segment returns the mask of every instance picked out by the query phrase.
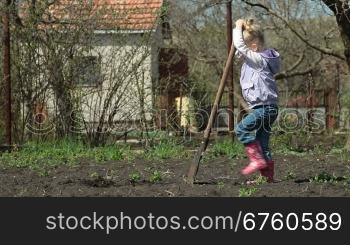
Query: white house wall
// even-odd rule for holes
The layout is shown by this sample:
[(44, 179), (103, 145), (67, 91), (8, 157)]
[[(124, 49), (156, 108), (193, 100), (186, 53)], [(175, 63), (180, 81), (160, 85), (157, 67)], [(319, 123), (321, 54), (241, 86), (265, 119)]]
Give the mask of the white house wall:
[[(97, 123), (103, 110), (104, 103), (113, 89), (113, 86), (118, 86), (117, 91), (110, 101), (112, 106), (108, 111), (113, 111), (113, 106), (116, 106), (117, 113), (113, 120), (114, 122), (120, 121), (137, 122), (140, 118), (141, 114), (140, 99), (144, 97), (144, 110), (148, 113), (152, 111), (152, 79), (155, 74), (152, 53), (152, 43), (141, 43), (141, 34), (129, 34), (122, 40), (115, 34), (96, 34), (96, 39), (94, 42), (92, 50), (86, 53), (86, 56), (97, 56), (101, 57), (101, 69), (104, 79), (100, 86), (78, 86), (75, 90), (76, 98), (80, 98), (81, 104), (81, 108), (80, 112), (83, 116), (86, 122)], [(47, 105), (51, 115), (55, 110), (55, 99), (52, 91), (48, 91)], [(146, 120), (151, 120), (151, 113), (146, 114)]]

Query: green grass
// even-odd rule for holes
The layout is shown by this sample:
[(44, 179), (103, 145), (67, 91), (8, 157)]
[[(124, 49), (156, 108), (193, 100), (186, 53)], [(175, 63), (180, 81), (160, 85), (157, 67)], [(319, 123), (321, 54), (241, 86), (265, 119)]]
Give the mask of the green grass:
[(98, 147), (91, 149), (87, 152), (87, 157), (90, 158), (94, 158), (96, 162), (102, 162), (114, 160), (120, 160), (133, 159), (133, 154), (131, 154), (130, 148), (125, 146), (106, 146), (102, 147)]
[(320, 135), (316, 134), (311, 134), (306, 132), (300, 131), (300, 132), (280, 134), (272, 134), (271, 137), (270, 146), (273, 152), (284, 155), (289, 155), (304, 156), (308, 154), (312, 154), (316, 155), (319, 154), (340, 153), (344, 153), (344, 147), (345, 141), (344, 137), (334, 136), (327, 134)]
[(0, 156), (0, 166), (5, 167), (31, 168), (33, 169), (50, 166), (65, 165), (73, 165), (78, 164), (80, 159), (87, 159), (96, 161), (98, 163), (111, 160), (123, 160), (130, 159), (130, 150), (128, 147), (120, 146), (110, 146), (91, 148), (79, 142), (68, 140), (64, 140), (60, 141), (35, 143), (37, 142), (29, 142), (20, 150), (9, 153), (2, 153)]
[[(158, 162), (165, 159), (184, 159), (191, 157), (192, 153), (187, 152), (183, 142), (179, 141), (175, 138), (167, 136), (160, 136), (159, 143), (155, 144), (144, 151), (132, 151), (129, 146), (123, 145), (108, 145), (101, 147), (90, 147), (80, 141), (71, 139), (55, 141), (39, 142), (28, 142), (21, 149), (8, 153), (0, 153), (0, 167), (4, 168), (9, 167), (40, 169), (40, 174), (44, 176), (48, 174), (45, 167), (64, 165), (76, 165), (84, 159), (98, 163), (102, 163), (107, 161), (128, 160), (132, 160), (136, 157)], [(270, 145), (273, 153), (281, 154), (294, 155), (319, 154), (323, 151), (322, 147), (317, 148), (316, 151), (303, 151), (299, 146), (298, 142), (305, 143), (312, 143), (312, 136), (302, 133), (294, 135), (290, 134), (272, 135)], [(228, 139), (215, 142), (208, 150), (204, 156), (206, 158), (211, 159), (219, 157), (226, 157), (232, 159), (244, 157), (244, 146), (237, 141), (233, 143)], [(350, 153), (342, 148), (337, 148), (342, 145), (339, 139), (340, 143), (334, 146), (333, 149), (329, 149), (324, 153), (336, 155), (340, 160), (349, 161)], [(284, 178), (290, 180), (295, 178), (294, 173), (288, 173)], [(320, 182), (321, 180), (315, 176), (314, 182)], [(299, 139), (296, 142), (295, 138)]]
[(294, 134), (289, 133), (278, 135), (272, 135), (270, 139), (270, 146), (273, 150), (276, 153), (284, 155), (295, 155), (302, 156), (306, 154), (308, 149), (304, 149), (294, 142), (296, 138), (304, 142), (308, 142), (309, 138), (306, 133), (300, 132)]
[(243, 145), (237, 142), (233, 143), (229, 140), (224, 140), (226, 141), (219, 142), (214, 144), (212, 149), (211, 150), (211, 154), (215, 157), (222, 156), (226, 156), (230, 158), (231, 159), (244, 156), (244, 149)]
[(164, 139), (166, 140), (161, 140), (160, 142), (149, 149), (145, 152), (145, 155), (146, 159), (156, 160), (169, 159), (173, 158), (174, 159), (183, 158), (187, 158), (188, 156), (183, 145), (179, 143), (174, 140), (170, 140)]

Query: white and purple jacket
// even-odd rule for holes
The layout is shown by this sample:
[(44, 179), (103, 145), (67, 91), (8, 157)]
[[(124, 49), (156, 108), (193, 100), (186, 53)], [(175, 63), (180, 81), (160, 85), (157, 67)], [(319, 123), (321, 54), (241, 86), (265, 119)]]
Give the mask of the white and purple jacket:
[(255, 52), (249, 49), (245, 43), (243, 37), (243, 33), (241, 28), (233, 30), (233, 41), (236, 48), (240, 55), (243, 56), (245, 61), (242, 67), (241, 72), (240, 85), (241, 83), (243, 97), (251, 109), (252, 108), (261, 105), (278, 105), (278, 94), (276, 81), (273, 76), (280, 71), (280, 54), (274, 49), (267, 49), (262, 52)]

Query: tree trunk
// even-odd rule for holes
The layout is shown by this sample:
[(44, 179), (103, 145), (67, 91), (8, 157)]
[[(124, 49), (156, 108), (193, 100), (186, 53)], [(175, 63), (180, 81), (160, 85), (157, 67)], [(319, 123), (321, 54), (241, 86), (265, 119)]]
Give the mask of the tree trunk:
[[(347, 63), (347, 64), (350, 71), (350, 12), (347, 10), (349, 9), (349, 5), (347, 1), (333, 0), (322, 0), (333, 12), (336, 18), (337, 23), (341, 36), (344, 46), (344, 51), (345, 59)], [(345, 148), (349, 150), (350, 150), (350, 136), (349, 134)]]
[(56, 129), (56, 136), (60, 139), (70, 136), (72, 131), (73, 122), (72, 118), (73, 108), (72, 97), (68, 82), (65, 80), (64, 75), (62, 71), (63, 64), (56, 60), (51, 65), (51, 70), (53, 74), (53, 81), (51, 81), (52, 86), (55, 94), (58, 112), (58, 115), (56, 115), (57, 120)]
[[(350, 15), (348, 10), (347, 12), (347, 16), (345, 16), (346, 14), (337, 15), (337, 21), (341, 35), (342, 41), (343, 41), (345, 50), (344, 51), (345, 58), (349, 69), (350, 71), (350, 23), (349, 19)], [(350, 133), (347, 138), (347, 143), (346, 141), (345, 149), (349, 150), (350, 152)]]
[(57, 101), (57, 105), (59, 113), (59, 118), (57, 126), (57, 134), (58, 138), (64, 138), (70, 135), (71, 135), (72, 129), (73, 123), (72, 125), (72, 120), (73, 106), (71, 102), (72, 101), (70, 93), (67, 88), (62, 88), (65, 86), (62, 86), (61, 89), (57, 89), (55, 92), (56, 97)]
[(5, 141), (8, 146), (12, 145), (12, 110), (11, 105), (12, 107), (11, 94), (11, 69), (10, 38), (10, 18), (9, 14), (10, 10), (11, 2), (10, 0), (6, 0), (3, 4), (4, 12), (2, 16), (3, 28), (3, 35), (2, 39), (3, 49), (3, 82), (4, 108), (5, 130)]

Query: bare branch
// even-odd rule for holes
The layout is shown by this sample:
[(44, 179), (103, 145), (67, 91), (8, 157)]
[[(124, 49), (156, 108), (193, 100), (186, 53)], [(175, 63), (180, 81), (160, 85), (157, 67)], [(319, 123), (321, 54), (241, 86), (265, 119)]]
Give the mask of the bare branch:
[(287, 71), (287, 73), (289, 73), (297, 68), (302, 62), (305, 58), (305, 48), (301, 54), (300, 54), (299, 58)]
[(269, 14), (281, 20), (297, 37), (307, 45), (312, 48), (326, 55), (329, 55), (337, 58), (343, 60), (345, 60), (344, 56), (340, 54), (329, 48), (322, 47), (315, 44), (311, 42), (295, 29), (286, 18), (274, 11), (270, 8), (262, 4), (252, 3), (247, 0), (243, 0), (241, 1), (253, 7), (258, 7), (263, 9)]
[(280, 74), (275, 75), (275, 79), (278, 80), (299, 76), (301, 76), (309, 74), (311, 72), (319, 65), (323, 58), (323, 54), (321, 52), (321, 54), (318, 60), (317, 60), (308, 68), (304, 70), (292, 72), (290, 72), (294, 69), (288, 69), (287, 71), (279, 73)]

